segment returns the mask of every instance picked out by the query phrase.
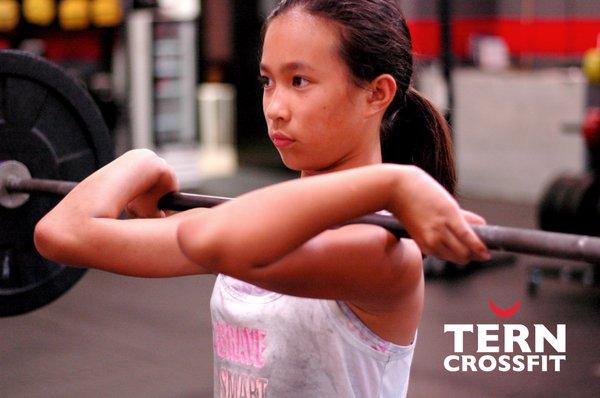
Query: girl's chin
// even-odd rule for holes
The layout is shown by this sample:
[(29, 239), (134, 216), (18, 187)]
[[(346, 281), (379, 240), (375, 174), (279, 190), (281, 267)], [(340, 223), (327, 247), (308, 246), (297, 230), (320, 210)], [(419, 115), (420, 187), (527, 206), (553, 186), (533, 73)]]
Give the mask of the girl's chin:
[(326, 170), (328, 167), (330, 165), (322, 160), (318, 162), (318, 159), (310, 159), (304, 156), (298, 156), (298, 153), (290, 153), (292, 151), (278, 150), (281, 160), (288, 169), (300, 172), (304, 172), (317, 173), (321, 170)]
[(288, 169), (299, 172), (306, 176), (321, 174), (322, 172), (318, 170), (323, 170), (314, 165), (307, 162), (301, 163), (303, 162), (294, 162), (289, 160), (282, 157), (282, 160), (284, 164)]
[(282, 161), (287, 168), (291, 170), (298, 171), (302, 171), (307, 169), (306, 166), (308, 166), (307, 162), (304, 162), (299, 159), (295, 158), (291, 156), (287, 156), (280, 152), (280, 156)]
[(302, 171), (302, 168), (293, 162), (286, 161), (282, 156), (282, 161), (283, 163), (288, 169), (296, 171)]

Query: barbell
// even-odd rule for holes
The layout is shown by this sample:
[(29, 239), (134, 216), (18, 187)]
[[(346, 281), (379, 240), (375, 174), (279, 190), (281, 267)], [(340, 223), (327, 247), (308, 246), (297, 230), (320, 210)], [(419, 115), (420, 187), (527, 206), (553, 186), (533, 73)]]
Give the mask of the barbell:
[[(66, 195), (84, 178), (114, 158), (108, 131), (96, 106), (84, 88), (59, 67), (41, 58), (13, 50), (0, 51), (0, 217), (2, 227), (0, 234), (0, 316), (9, 316), (31, 311), (58, 298), (79, 280), (86, 270), (55, 263), (41, 257), (33, 245), (33, 231), (36, 224), (61, 198)], [(498, 226), (474, 226), (474, 231), (490, 249), (600, 263), (600, 239), (586, 236)], [(213, 207), (231, 199), (176, 192), (165, 195), (158, 203), (159, 209), (181, 211), (199, 207)], [(371, 214), (349, 221), (343, 224), (365, 223), (382, 226), (398, 237), (409, 237), (408, 233), (394, 217), (380, 214)]]
[[(540, 231), (527, 229), (488, 225), (471, 225), (477, 235), (490, 249), (494, 250), (578, 260), (596, 263), (600, 263), (600, 239), (588, 236)], [(28, 194), (52, 195), (62, 197), (68, 194), (77, 184), (77, 182), (30, 178), (27, 174), (16, 174), (15, 170), (26, 170), (22, 164), (12, 161), (0, 166), (0, 202), (17, 202), (17, 199), (5, 200), (20, 197), (19, 203), (24, 203), (27, 199)], [(233, 199), (221, 197), (175, 192), (165, 195), (158, 201), (158, 207), (162, 210), (183, 211), (200, 207), (210, 208)], [(399, 238), (411, 237), (398, 220), (391, 216), (380, 214), (371, 214), (347, 221), (341, 225), (356, 224), (368, 224), (377, 225), (385, 228)]]

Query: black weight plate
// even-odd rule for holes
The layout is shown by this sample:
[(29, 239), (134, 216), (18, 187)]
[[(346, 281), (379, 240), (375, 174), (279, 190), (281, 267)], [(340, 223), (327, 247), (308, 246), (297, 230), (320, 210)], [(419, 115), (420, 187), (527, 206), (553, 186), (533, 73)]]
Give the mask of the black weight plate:
[(566, 174), (558, 177), (552, 182), (546, 191), (541, 202), (538, 215), (540, 228), (544, 230), (567, 233), (580, 234), (590, 234), (590, 221), (589, 216), (594, 211), (589, 207), (595, 207), (595, 203), (592, 204), (595, 187), (594, 180), (592, 176), (586, 174), (580, 175)]
[[(43, 178), (79, 181), (114, 159), (113, 149), (108, 130), (97, 107), (83, 86), (67, 75), (63, 69), (43, 59), (21, 51), (5, 50), (0, 52), (0, 161), (15, 160), (25, 164), (34, 178)], [(16, 209), (7, 209), (0, 207), (0, 316), (13, 316), (30, 311), (49, 303), (62, 295), (85, 273), (86, 269), (69, 267), (46, 260), (38, 254), (33, 243), (33, 231), (37, 221), (58, 203), (58, 199), (39, 195), (32, 195), (28, 202)]]
[(587, 175), (582, 175), (577, 177), (577, 178), (571, 189), (567, 191), (562, 201), (560, 208), (559, 213), (564, 221), (562, 227), (562, 232), (577, 234), (583, 234), (585, 228), (583, 224), (584, 218), (582, 212), (585, 195), (591, 184), (591, 180)]
[(541, 229), (549, 231), (561, 231), (565, 225), (565, 220), (561, 212), (564, 206), (563, 205), (570, 191), (576, 186), (579, 179), (576, 175), (562, 175), (553, 180), (544, 193), (540, 202), (538, 212), (538, 223)]
[(600, 181), (594, 179), (584, 197), (581, 210), (583, 229), (582, 233), (586, 235), (596, 236), (600, 236)]
[(582, 178), (578, 200), (579, 205), (577, 211), (577, 225), (574, 233), (582, 235), (596, 235), (596, 233), (592, 231), (597, 224), (598, 219), (594, 216), (597, 199), (598, 186), (593, 175), (589, 174), (584, 174)]

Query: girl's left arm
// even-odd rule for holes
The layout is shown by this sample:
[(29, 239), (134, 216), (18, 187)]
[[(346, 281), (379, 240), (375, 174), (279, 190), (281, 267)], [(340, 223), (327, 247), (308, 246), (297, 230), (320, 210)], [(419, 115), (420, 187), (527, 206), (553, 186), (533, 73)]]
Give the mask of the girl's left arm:
[(351, 225), (334, 230), (326, 231), (309, 240), (296, 249), (277, 260), (264, 266), (238, 270), (230, 275), (270, 290), (289, 295), (340, 300), (380, 307), (392, 307), (401, 296), (412, 291), (419, 284), (422, 274), (422, 255), (415, 243), (409, 239), (398, 240), (383, 228), (370, 225)]
[(484, 257), (486, 249), (473, 233), (454, 199), (430, 177), (416, 167), (395, 165), (376, 165), (288, 182), (255, 191), (182, 222), (178, 229), (178, 242), (183, 253), (202, 267), (238, 278), (274, 291), (302, 296), (332, 298), (360, 301), (375, 297), (379, 299), (407, 290), (421, 274), (421, 254), (411, 240), (396, 241), (390, 233), (377, 226), (358, 225), (325, 232), (330, 227), (356, 217), (383, 209), (391, 210), (404, 224), (423, 251), (459, 262)]

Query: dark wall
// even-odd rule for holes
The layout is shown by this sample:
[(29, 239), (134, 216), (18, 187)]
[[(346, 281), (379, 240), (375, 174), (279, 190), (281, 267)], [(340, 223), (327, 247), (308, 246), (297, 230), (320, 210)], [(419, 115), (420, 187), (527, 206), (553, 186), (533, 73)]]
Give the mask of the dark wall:
[(265, 144), (270, 145), (266, 132), (266, 127), (262, 113), (262, 89), (258, 81), (259, 67), (260, 32), (263, 21), (259, 11), (259, 2), (255, 0), (234, 0), (234, 30), (233, 39), (234, 58), (232, 68), (232, 79), (238, 90), (237, 105), (237, 117), (238, 145), (242, 147)]

